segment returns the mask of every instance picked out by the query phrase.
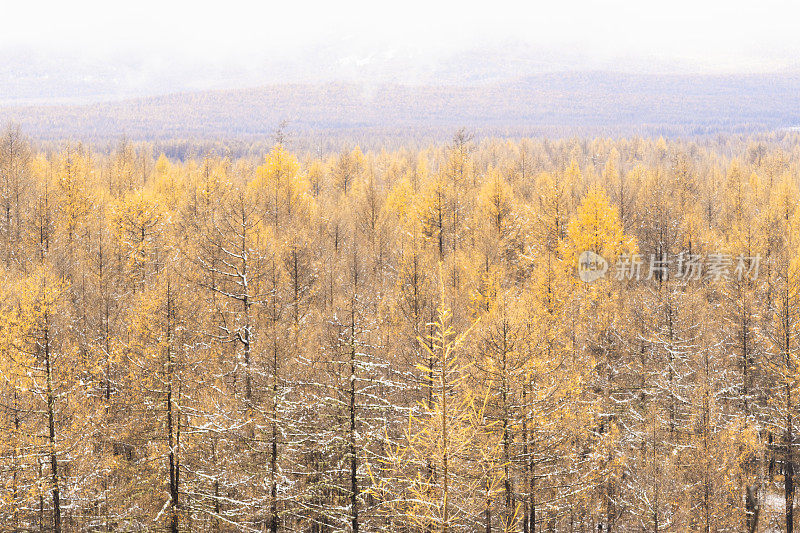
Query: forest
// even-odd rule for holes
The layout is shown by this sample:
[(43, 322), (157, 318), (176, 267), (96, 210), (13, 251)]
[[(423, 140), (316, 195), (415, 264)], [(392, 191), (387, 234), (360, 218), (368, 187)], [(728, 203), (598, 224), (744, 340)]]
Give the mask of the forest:
[(109, 146), (60, 141), (41, 144), (16, 125), (7, 125), (0, 144), (0, 530), (20, 532), (499, 532), (794, 532), (800, 420), (800, 134), (793, 132), (688, 138), (482, 138), (461, 129), (427, 145), (310, 150), (282, 133), (248, 151), (199, 150), (182, 158), (163, 154), (154, 143), (121, 141)]
[[(39, 82), (43, 91), (62, 89), (69, 84), (60, 76), (24, 83), (16, 76), (4, 77), (4, 68), (16, 72), (13, 61), (6, 65), (0, 60), (0, 123), (11, 121), (20, 124), (28, 135), (45, 140), (77, 139), (91, 143), (114, 142), (123, 134), (135, 141), (215, 140), (222, 139), (256, 142), (270, 136), (281, 120), (288, 120), (304, 146), (307, 150), (338, 148), (347, 143), (357, 143), (364, 151), (405, 148), (411, 139), (424, 138), (423, 144), (446, 144), (458, 128), (468, 125), (485, 135), (524, 137), (609, 136), (679, 137), (720, 134), (748, 134), (800, 126), (800, 76), (792, 73), (719, 75), (656, 75), (594, 71), (542, 73), (520, 78), (494, 80), (482, 71), (471, 83), (393, 83), (373, 81), (297, 83), (281, 83), (256, 87), (182, 92), (70, 104), (11, 98), (15, 93), (34, 95)], [(84, 93), (92, 94), (104, 76), (90, 76)], [(477, 59), (471, 54), (466, 64), (452, 67), (458, 72), (469, 72)], [(492, 63), (499, 67), (504, 61), (492, 54)]]

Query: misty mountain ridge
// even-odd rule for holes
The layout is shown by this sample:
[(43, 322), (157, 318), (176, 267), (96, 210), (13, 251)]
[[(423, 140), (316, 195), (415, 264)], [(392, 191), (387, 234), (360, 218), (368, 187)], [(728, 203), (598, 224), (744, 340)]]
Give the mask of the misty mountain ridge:
[(0, 105), (83, 104), (186, 92), (288, 84), (324, 84), (331, 83), (425, 85), (485, 85), (562, 72), (611, 71), (644, 74), (692, 74), (694, 66), (678, 61), (652, 58), (645, 60), (634, 56), (602, 59), (582, 52), (536, 46), (518, 41), (476, 46), (470, 49), (432, 52), (387, 46), (383, 47), (341, 39), (335, 42), (314, 45), (284, 53), (260, 54), (256, 51), (242, 56), (197, 59), (162, 53), (96, 51), (88, 53), (67, 48), (57, 52), (17, 48), (0, 50)]
[(71, 138), (98, 141), (124, 134), (132, 139), (200, 138), (252, 138), (271, 134), (284, 119), (297, 132), (344, 135), (377, 133), (397, 136), (446, 134), (462, 126), (479, 133), (507, 136), (584, 133), (621, 135), (636, 134), (699, 135), (724, 132), (748, 132), (800, 126), (800, 74), (741, 75), (639, 74), (599, 71), (538, 73), (509, 81), (451, 84), (404, 84), (393, 82), (367, 83), (343, 82), (274, 84), (254, 88), (194, 91), (80, 105), (37, 105), (0, 107), (0, 122), (17, 121), (29, 135), (42, 139)]

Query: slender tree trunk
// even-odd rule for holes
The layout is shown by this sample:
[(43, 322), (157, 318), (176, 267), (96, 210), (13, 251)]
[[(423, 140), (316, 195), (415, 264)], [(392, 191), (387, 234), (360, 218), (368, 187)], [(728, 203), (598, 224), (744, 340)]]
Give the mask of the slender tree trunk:
[[(220, 525), (219, 516), (221, 511), (220, 498), (220, 490), (219, 479), (215, 476), (213, 483), (213, 490), (214, 498), (213, 503), (214, 515), (213, 529), (216, 533), (220, 531)], [(215, 443), (216, 439), (212, 440), (212, 460), (214, 465), (217, 465), (216, 445)]]
[(793, 511), (794, 491), (793, 468), (793, 458), (792, 443), (793, 439), (792, 422), (791, 386), (787, 383), (786, 388), (786, 405), (787, 409), (786, 422), (786, 442), (785, 455), (784, 478), (785, 505), (786, 527), (786, 533), (793, 533)]
[(272, 362), (271, 428), (270, 459), (270, 533), (277, 533), (279, 524), (277, 486), (278, 450), (278, 419), (279, 385), (279, 357), (278, 334), (278, 288), (277, 269), (273, 255), (272, 274), (272, 282), (273, 292), (271, 304)]
[(277, 533), (278, 529), (277, 486), (278, 446), (278, 428), (277, 424), (278, 410), (278, 394), (279, 390), (278, 377), (278, 355), (276, 331), (273, 331), (273, 362), (272, 404), (271, 415), (272, 415), (271, 428), (270, 471), (270, 529), (271, 533)]
[(784, 480), (785, 511), (786, 521), (786, 533), (793, 533), (793, 504), (794, 500), (793, 455), (792, 398), (793, 391), (791, 383), (793, 368), (791, 357), (790, 298), (788, 284), (782, 296), (783, 345), (786, 374), (785, 378), (786, 420)]
[[(440, 393), (442, 405), (441, 415), (442, 433), (442, 529), (442, 533), (447, 533), (449, 526), (449, 489), (448, 485), (449, 479), (448, 463), (449, 455), (449, 449), (447, 419), (448, 414), (447, 393), (447, 360), (443, 357), (441, 362), (440, 379)], [(444, 355), (446, 350), (443, 345), (442, 350)]]
[(491, 533), (492, 528), (491, 527), (492, 518), (491, 507), (491, 503), (490, 488), (487, 482), (487, 488), (485, 500), (485, 533)]
[(709, 455), (710, 451), (709, 447), (710, 423), (711, 412), (710, 405), (710, 366), (709, 362), (708, 351), (704, 350), (704, 378), (705, 376), (703, 403), (703, 446), (704, 452), (703, 456), (704, 470), (703, 490), (704, 506), (705, 532), (710, 533), (711, 529), (711, 477), (709, 461)]
[[(40, 491), (38, 501), (39, 507), (38, 512), (39, 518), (38, 520), (40, 533), (45, 531), (44, 506), (44, 492)], [(37, 473), (40, 480), (44, 475), (43, 470), (42, 459), (37, 458)]]
[(501, 387), (503, 410), (503, 419), (502, 423), (503, 431), (502, 435), (503, 441), (503, 458), (504, 480), (503, 484), (504, 490), (505, 515), (504, 519), (507, 527), (512, 527), (513, 509), (514, 505), (513, 496), (513, 491), (510, 468), (511, 462), (511, 444), (510, 423), (509, 400), (508, 357), (508, 324), (505, 318), (503, 324), (502, 374)]
[(532, 457), (529, 462), (530, 466), (530, 493), (529, 497), (530, 503), (530, 533), (536, 533), (537, 521), (536, 503), (535, 492), (535, 478), (534, 463)]
[(245, 263), (244, 268), (243, 294), (242, 301), (242, 310), (244, 314), (244, 324), (243, 331), (240, 337), (243, 346), (245, 370), (245, 398), (248, 410), (252, 412), (252, 394), (251, 371), (251, 332), (250, 309), (251, 304), (249, 300), (246, 264)]
[(355, 310), (356, 300), (354, 297), (351, 301), (350, 319), (350, 354), (349, 415), (349, 433), (350, 485), (351, 527), (352, 533), (358, 533), (359, 529), (359, 510), (358, 506), (359, 488), (357, 474), (358, 466), (356, 442), (356, 373), (357, 369), (356, 364), (355, 316)]
[(166, 367), (167, 373), (166, 413), (167, 417), (168, 449), (170, 497), (170, 512), (171, 516), (170, 523), (170, 533), (178, 533), (179, 529), (179, 467), (176, 456), (176, 438), (174, 438), (175, 415), (173, 405), (173, 390), (174, 364), (172, 354), (172, 297), (169, 282), (167, 288), (167, 313), (166, 332), (167, 340), (166, 355), (167, 363)]
[[(527, 403), (527, 383), (523, 383), (522, 388), (522, 402), (524, 413), (522, 420), (523, 462), (523, 492), (528, 489), (529, 485), (530, 475), (529, 459), (528, 457), (529, 449), (527, 421), (528, 418), (527, 413), (528, 408)], [(529, 508), (530, 494), (527, 498), (523, 496), (523, 533), (529, 533)]]
[(351, 527), (352, 533), (358, 533), (359, 529), (359, 510), (358, 506), (359, 488), (357, 474), (358, 464), (355, 437), (356, 415), (355, 411), (356, 407), (355, 400), (356, 393), (354, 384), (355, 378), (354, 374), (355, 370), (354, 365), (351, 368), (350, 403), (350, 429), (349, 433), (350, 459), (351, 509)]
[(15, 532), (19, 530), (19, 514), (18, 501), (19, 495), (18, 490), (18, 459), (20, 455), (19, 444), (19, 436), (20, 424), (18, 400), (18, 394), (15, 381), (14, 386), (13, 399), (13, 415), (14, 437), (14, 454), (13, 463), (12, 486), (12, 504), (13, 508), (12, 515), (12, 519), (13, 529)]
[(46, 384), (47, 406), (49, 437), (49, 451), (51, 471), (51, 488), (53, 504), (53, 528), (55, 533), (61, 533), (61, 513), (58, 468), (56, 449), (55, 416), (55, 399), (53, 390), (52, 367), (49, 333), (49, 317), (46, 312), (44, 318), (45, 322), (44, 339), (44, 354), (46, 369)]

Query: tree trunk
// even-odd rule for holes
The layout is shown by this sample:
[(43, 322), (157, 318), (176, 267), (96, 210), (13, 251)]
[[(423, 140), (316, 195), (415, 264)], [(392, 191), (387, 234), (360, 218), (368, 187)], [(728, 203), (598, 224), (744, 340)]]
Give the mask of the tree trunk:
[(166, 405), (168, 444), (169, 477), (170, 493), (170, 529), (171, 533), (178, 533), (179, 529), (179, 467), (176, 457), (176, 440), (173, 436), (175, 424), (173, 406), (173, 388), (174, 366), (172, 354), (172, 305), (170, 287), (168, 282), (167, 287), (167, 311), (166, 334), (167, 338), (166, 357), (167, 382)]
[(44, 339), (44, 351), (46, 370), (46, 385), (49, 438), (49, 450), (51, 470), (51, 488), (53, 504), (53, 529), (55, 533), (61, 533), (61, 513), (58, 469), (56, 449), (55, 416), (55, 400), (53, 390), (51, 355), (49, 343), (49, 318), (46, 312), (44, 318), (45, 322)]
[(357, 461), (356, 436), (356, 357), (355, 334), (355, 297), (351, 303), (350, 360), (349, 420), (349, 452), (350, 458), (351, 528), (352, 533), (358, 533), (359, 529), (359, 512), (358, 505), (359, 489), (357, 475), (358, 466)]
[(793, 438), (792, 425), (790, 386), (787, 383), (787, 418), (785, 458), (784, 475), (785, 508), (786, 522), (786, 533), (793, 533), (793, 511), (794, 491), (793, 468), (793, 463), (792, 442)]

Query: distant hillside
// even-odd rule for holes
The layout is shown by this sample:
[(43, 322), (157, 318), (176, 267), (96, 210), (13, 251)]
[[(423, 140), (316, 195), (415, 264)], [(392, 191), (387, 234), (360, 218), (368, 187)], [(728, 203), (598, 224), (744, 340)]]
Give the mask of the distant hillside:
[(641, 75), (592, 72), (588, 73), (543, 74), (511, 82), (466, 86), (446, 85), (434, 86), (335, 84), (285, 84), (249, 89), (185, 93), (87, 105), (67, 105), (0, 108), (0, 122), (18, 121), (28, 134), (43, 140), (67, 138), (101, 141), (125, 135), (130, 139), (221, 138), (249, 138), (269, 135), (282, 120), (288, 120), (293, 131), (330, 135), (438, 135), (462, 126), (480, 132), (504, 135), (570, 134), (627, 134), (636, 133), (686, 135), (778, 129), (800, 125), (800, 75), (719, 76), (681, 75)]

